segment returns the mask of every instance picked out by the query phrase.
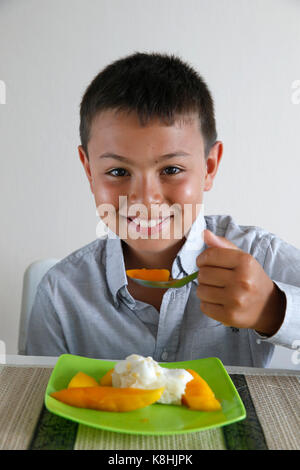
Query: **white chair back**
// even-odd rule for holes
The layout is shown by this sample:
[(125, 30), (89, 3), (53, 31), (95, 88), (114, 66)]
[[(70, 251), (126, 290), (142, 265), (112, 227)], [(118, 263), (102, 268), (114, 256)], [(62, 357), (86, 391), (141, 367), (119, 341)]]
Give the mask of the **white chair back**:
[(18, 347), (18, 354), (23, 355), (25, 354), (25, 348), (26, 344), (28, 327), (29, 319), (34, 301), (38, 285), (43, 277), (49, 269), (59, 261), (59, 259), (43, 259), (34, 262), (28, 266), (24, 274), (23, 281), (23, 286), (21, 308), (21, 313), (19, 326)]

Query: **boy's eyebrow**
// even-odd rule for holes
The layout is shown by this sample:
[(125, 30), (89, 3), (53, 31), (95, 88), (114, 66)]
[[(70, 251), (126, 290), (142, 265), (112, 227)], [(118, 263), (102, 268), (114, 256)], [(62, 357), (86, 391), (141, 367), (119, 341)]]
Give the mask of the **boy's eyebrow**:
[[(180, 150), (173, 152), (162, 155), (159, 158), (158, 156), (158, 160), (164, 160), (169, 159), (173, 157), (180, 156), (190, 156), (192, 155), (188, 153)], [(107, 152), (99, 156), (99, 159), (113, 158), (119, 160), (119, 161), (130, 162), (131, 160), (126, 157), (116, 154), (109, 152)]]

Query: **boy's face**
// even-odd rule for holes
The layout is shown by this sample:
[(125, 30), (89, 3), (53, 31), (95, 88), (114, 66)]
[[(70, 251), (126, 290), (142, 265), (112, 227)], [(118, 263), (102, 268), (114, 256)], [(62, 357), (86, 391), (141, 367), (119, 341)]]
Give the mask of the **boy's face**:
[[(207, 159), (204, 158), (204, 142), (199, 129), (198, 117), (194, 116), (187, 123), (177, 122), (172, 126), (163, 125), (159, 120), (153, 120), (145, 127), (141, 127), (135, 114), (116, 113), (112, 111), (107, 111), (100, 114), (93, 120), (88, 147), (89, 160), (81, 146), (78, 147), (79, 155), (89, 181), (95, 200), (99, 215), (104, 219), (106, 204), (114, 208), (116, 217), (110, 216), (105, 218), (106, 225), (134, 250), (151, 253), (159, 252), (183, 245), (185, 232), (189, 229), (197, 216), (203, 200), (203, 192), (211, 189), (222, 154), (222, 143), (218, 142), (213, 146)], [(134, 222), (128, 219), (129, 215), (138, 217)], [(163, 219), (162, 224), (154, 226), (154, 222)], [(146, 227), (145, 221), (151, 222), (152, 227)], [(163, 212), (155, 212), (159, 207), (163, 208)], [(109, 154), (119, 155), (115, 158)]]

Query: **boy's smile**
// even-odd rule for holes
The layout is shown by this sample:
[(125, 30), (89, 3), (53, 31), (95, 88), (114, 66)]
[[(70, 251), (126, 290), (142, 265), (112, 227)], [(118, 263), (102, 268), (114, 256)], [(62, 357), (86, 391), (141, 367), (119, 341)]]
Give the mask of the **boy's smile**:
[[(199, 214), (197, 210), (203, 202), (203, 192), (211, 189), (222, 154), (222, 142), (216, 142), (205, 161), (203, 138), (199, 130), (199, 124), (197, 116), (190, 116), (183, 122), (177, 120), (174, 125), (168, 126), (157, 119), (150, 121), (146, 126), (142, 127), (135, 113), (128, 114), (124, 112), (105, 111), (95, 117), (92, 123), (88, 149), (88, 159), (82, 147), (78, 147), (79, 155), (93, 192), (97, 208), (105, 203), (114, 206), (116, 217), (104, 219), (109, 228), (124, 240), (128, 259), (135, 263), (133, 267), (171, 267), (174, 258), (185, 241), (184, 235)], [(190, 209), (187, 219), (184, 212), (186, 204)], [(163, 212), (154, 212), (157, 207), (163, 207)], [(129, 235), (124, 238), (124, 233)]]

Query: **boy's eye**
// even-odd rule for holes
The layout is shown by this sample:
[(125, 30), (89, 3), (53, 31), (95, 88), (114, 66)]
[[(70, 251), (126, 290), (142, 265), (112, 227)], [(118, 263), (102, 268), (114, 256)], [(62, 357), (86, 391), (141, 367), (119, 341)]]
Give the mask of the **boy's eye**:
[[(166, 168), (165, 169), (164, 171), (168, 170), (172, 170), (166, 173), (169, 175), (172, 175), (177, 174), (182, 171), (180, 168), (174, 166), (170, 166)], [(178, 171), (178, 172), (176, 171), (177, 169)]]
[[(113, 176), (117, 177), (124, 176), (123, 172), (127, 173), (126, 172), (126, 170), (122, 168), (116, 168), (114, 169), (109, 171), (107, 174)], [(113, 172), (121, 172), (118, 174), (113, 174)]]

